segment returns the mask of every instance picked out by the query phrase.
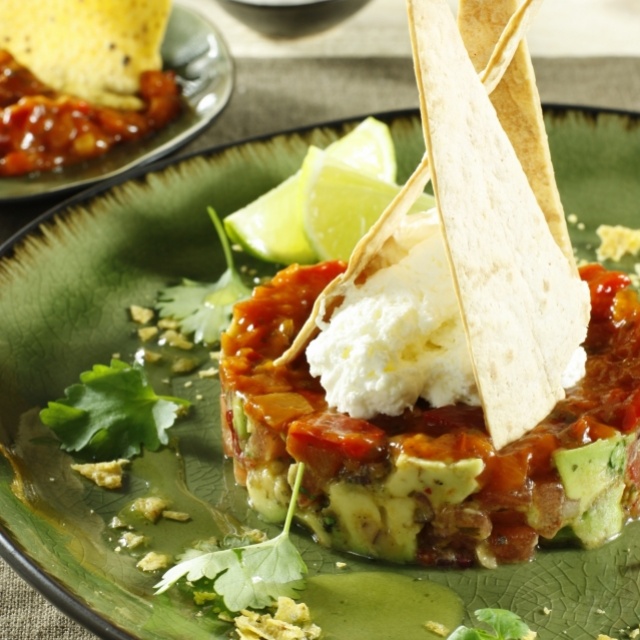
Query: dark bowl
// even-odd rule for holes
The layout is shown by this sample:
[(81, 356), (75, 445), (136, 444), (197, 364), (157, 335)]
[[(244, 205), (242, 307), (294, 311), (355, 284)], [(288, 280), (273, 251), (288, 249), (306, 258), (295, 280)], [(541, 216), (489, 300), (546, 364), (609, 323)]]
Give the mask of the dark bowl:
[(367, 4), (371, 0), (217, 0), (220, 6), (237, 19), (256, 31), (271, 38), (295, 38), (309, 35), (329, 29), (349, 17)]

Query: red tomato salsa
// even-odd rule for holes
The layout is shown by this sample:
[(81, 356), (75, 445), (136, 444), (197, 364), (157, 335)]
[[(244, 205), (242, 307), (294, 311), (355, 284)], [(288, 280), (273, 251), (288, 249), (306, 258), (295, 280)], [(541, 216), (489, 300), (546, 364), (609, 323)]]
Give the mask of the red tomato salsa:
[[(233, 325), (222, 341), (223, 360), (220, 372), (222, 387), (244, 398), (244, 412), (258, 424), (265, 424), (264, 415), (279, 416), (267, 422), (272, 440), (267, 452), (262, 446), (266, 436), (257, 432), (249, 438), (249, 446), (239, 446), (228, 406), (223, 416), (223, 434), (227, 454), (234, 457), (237, 478), (241, 484), (248, 468), (265, 460), (289, 457), (306, 463), (305, 494), (310, 501), (326, 482), (342, 475), (355, 476), (365, 485), (389, 473), (389, 461), (400, 452), (419, 458), (449, 462), (480, 457), (485, 464), (474, 499), (479, 508), (471, 522), (455, 524), (470, 531), (490, 531), (489, 544), (499, 563), (530, 560), (540, 534), (551, 539), (561, 527), (562, 486), (551, 455), (559, 448), (572, 449), (619, 433), (626, 434), (640, 428), (640, 303), (627, 275), (592, 264), (581, 268), (580, 274), (591, 290), (592, 314), (585, 346), (588, 356), (585, 376), (535, 429), (497, 452), (486, 430), (481, 407), (459, 406), (433, 408), (422, 402), (399, 417), (379, 416), (366, 422), (328, 409), (321, 386), (309, 373), (304, 355), (288, 367), (275, 367), (272, 361), (285, 351), (308, 316), (317, 294), (345, 267), (337, 262), (307, 267), (292, 266), (279, 273), (269, 284), (257, 288), (251, 299), (236, 306)], [(448, 563), (426, 527), (420, 545), (420, 561), (430, 565)], [(640, 481), (640, 459), (637, 443), (632, 447), (627, 474)], [(640, 517), (640, 498), (628, 496), (624, 504), (629, 519)], [(535, 531), (524, 521), (523, 511), (533, 505), (541, 515)], [(449, 562), (461, 566), (474, 563), (462, 544)], [(276, 405), (298, 396), (304, 401), (289, 403), (290, 411), (276, 410)]]
[(104, 155), (116, 144), (138, 140), (164, 127), (181, 113), (183, 106), (175, 76), (172, 72), (150, 71), (141, 74), (139, 95), (145, 106), (139, 111), (120, 110), (96, 105), (80, 99), (59, 93), (44, 84), (26, 68), (18, 63), (6, 51), (0, 50), (0, 177), (18, 176), (38, 171), (46, 171), (80, 162)]

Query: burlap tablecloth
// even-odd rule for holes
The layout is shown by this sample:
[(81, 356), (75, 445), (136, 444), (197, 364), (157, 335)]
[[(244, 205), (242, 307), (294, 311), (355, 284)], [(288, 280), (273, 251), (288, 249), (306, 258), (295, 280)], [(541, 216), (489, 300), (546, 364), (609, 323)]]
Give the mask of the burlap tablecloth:
[[(236, 86), (229, 105), (209, 129), (177, 154), (181, 154), (258, 135), (330, 120), (392, 110), (416, 107), (418, 103), (411, 60), (404, 58), (365, 59), (339, 58), (316, 60), (307, 58), (297, 60), (275, 59), (241, 59), (236, 61)], [(534, 60), (542, 102), (612, 108), (640, 111), (640, 59), (614, 58), (580, 58), (550, 59)], [(4, 562), (0, 561), (0, 640), (90, 640), (96, 638), (51, 605), (20, 578)], [(0, 243), (55, 202), (26, 205), (0, 205)]]

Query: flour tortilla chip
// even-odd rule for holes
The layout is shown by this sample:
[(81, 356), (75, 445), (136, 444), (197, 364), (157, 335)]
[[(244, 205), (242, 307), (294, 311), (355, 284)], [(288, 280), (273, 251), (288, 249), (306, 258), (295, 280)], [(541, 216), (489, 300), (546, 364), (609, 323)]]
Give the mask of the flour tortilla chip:
[[(346, 287), (352, 286), (372, 270), (377, 255), (394, 232), (399, 221), (410, 209), (419, 195), (430, 181), (429, 159), (427, 154), (397, 196), (389, 205), (377, 221), (361, 239), (353, 250), (346, 272), (327, 286), (317, 300), (308, 319), (287, 351), (275, 361), (275, 365), (284, 365), (292, 361), (301, 354), (307, 343), (317, 331), (317, 320), (329, 321), (332, 310), (336, 307)], [(484, 68), (479, 75), (487, 92), (493, 91), (505, 73), (542, 0), (525, 0), (507, 22), (502, 32), (496, 38), (495, 46)], [(416, 40), (412, 38), (414, 49)], [(414, 60), (418, 53), (414, 50)]]
[(22, 64), (26, 66), (41, 80), (58, 91), (77, 96), (95, 103), (119, 108), (136, 109), (143, 105), (135, 95), (139, 88), (139, 78), (143, 71), (160, 69), (162, 64), (160, 49), (171, 7), (171, 0), (0, 0), (0, 48), (6, 49)]
[[(559, 194), (555, 179), (535, 76), (526, 41), (523, 39), (499, 83), (491, 94), (491, 99), (503, 127), (509, 137), (541, 207), (553, 236), (570, 263), (574, 264), (573, 251)], [(519, 10), (517, 0), (460, 0), (458, 10), (458, 27), (469, 55), (477, 71), (484, 69), (495, 50), (494, 46), (514, 13)]]
[(574, 352), (584, 340), (589, 316), (589, 295), (571, 263), (556, 244), (523, 169), (470, 60), (446, 0), (408, 0), (428, 154), (437, 207), (440, 216), (486, 422), (497, 449), (523, 435), (545, 417), (564, 393), (560, 379)]

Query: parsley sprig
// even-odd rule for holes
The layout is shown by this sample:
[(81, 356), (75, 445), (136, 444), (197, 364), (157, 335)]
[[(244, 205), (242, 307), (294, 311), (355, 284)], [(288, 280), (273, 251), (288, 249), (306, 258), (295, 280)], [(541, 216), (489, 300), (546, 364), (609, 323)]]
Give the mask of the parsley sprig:
[(510, 611), (502, 609), (498, 609), (487, 608), (475, 611), (475, 615), (479, 621), (484, 623), (492, 628), (492, 632), (481, 628), (471, 628), (464, 626), (457, 627), (449, 637), (448, 640), (533, 640), (536, 636), (535, 632), (531, 631), (527, 625), (523, 622), (519, 616)]
[(234, 304), (250, 295), (251, 291), (243, 282), (240, 275), (235, 267), (232, 252), (222, 224), (215, 211), (209, 207), (208, 213), (214, 225), (223, 249), (227, 268), (218, 281), (214, 283), (202, 283), (183, 278), (181, 284), (163, 289), (159, 292), (157, 306), (161, 317), (175, 319), (179, 324), (184, 335), (193, 335), (194, 342), (210, 345), (215, 343), (220, 339), (220, 335), (229, 324)]
[(53, 430), (60, 440), (62, 449), (71, 452), (79, 452), (96, 460), (108, 460), (120, 457), (126, 458), (139, 454), (143, 446), (153, 452), (168, 443), (167, 431), (174, 423), (179, 413), (191, 404), (187, 400), (171, 396), (157, 395), (149, 383), (143, 369), (136, 365), (132, 366), (114, 358), (109, 365), (97, 364), (90, 370), (80, 374), (80, 382), (72, 385), (65, 390), (65, 397), (56, 401), (51, 401), (40, 413), (41, 421)]
[(304, 471), (304, 465), (299, 463), (285, 522), (281, 533), (272, 539), (256, 544), (204, 553), (193, 551), (186, 553), (181, 562), (167, 571), (156, 586), (157, 594), (163, 593), (182, 578), (191, 583), (205, 578), (213, 581), (214, 589), (223, 599), (228, 610), (234, 612), (249, 608), (260, 609), (267, 607), (280, 596), (296, 598), (305, 586), (304, 577), (307, 572), (307, 567), (298, 550), (289, 538), (289, 534)]

